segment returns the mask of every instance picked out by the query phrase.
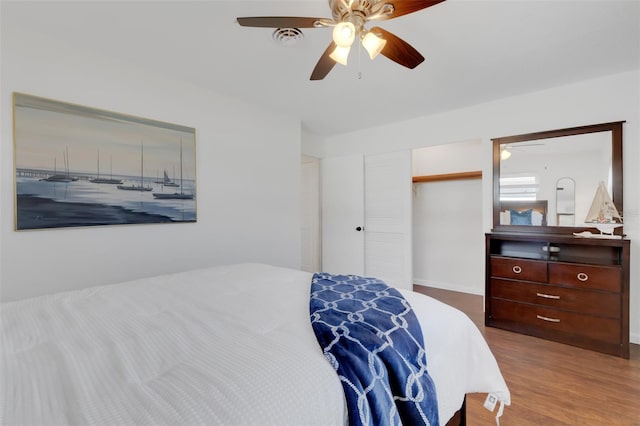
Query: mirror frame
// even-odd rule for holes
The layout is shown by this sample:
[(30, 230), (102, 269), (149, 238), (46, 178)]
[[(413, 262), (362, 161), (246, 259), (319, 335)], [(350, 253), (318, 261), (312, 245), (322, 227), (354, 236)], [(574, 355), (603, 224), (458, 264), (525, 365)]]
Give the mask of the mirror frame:
[[(612, 167), (612, 200), (618, 211), (623, 218), (623, 156), (622, 152), (623, 138), (623, 121), (614, 122), (545, 131), (497, 138), (493, 138), (493, 232), (520, 232), (544, 234), (570, 234), (587, 230), (596, 233), (600, 233), (594, 227), (568, 226), (542, 226), (500, 225), (500, 145), (536, 140), (600, 132), (611, 131)], [(615, 234), (623, 234), (623, 227), (617, 228)]]

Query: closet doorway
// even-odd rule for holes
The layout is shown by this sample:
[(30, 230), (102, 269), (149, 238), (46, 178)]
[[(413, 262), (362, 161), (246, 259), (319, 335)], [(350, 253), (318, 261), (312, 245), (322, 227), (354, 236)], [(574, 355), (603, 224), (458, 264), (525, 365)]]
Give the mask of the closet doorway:
[(417, 149), (412, 152), (413, 198), (413, 275), (415, 284), (480, 295), (484, 295), (484, 249), (482, 163), (482, 141), (478, 140)]

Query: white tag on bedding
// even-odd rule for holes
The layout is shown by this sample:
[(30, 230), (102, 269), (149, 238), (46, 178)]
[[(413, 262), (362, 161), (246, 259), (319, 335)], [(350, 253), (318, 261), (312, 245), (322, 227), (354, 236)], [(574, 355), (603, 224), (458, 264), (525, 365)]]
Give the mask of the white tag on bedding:
[(484, 407), (491, 412), (494, 410), (498, 399), (495, 395), (491, 394), (488, 394), (486, 399), (484, 403)]

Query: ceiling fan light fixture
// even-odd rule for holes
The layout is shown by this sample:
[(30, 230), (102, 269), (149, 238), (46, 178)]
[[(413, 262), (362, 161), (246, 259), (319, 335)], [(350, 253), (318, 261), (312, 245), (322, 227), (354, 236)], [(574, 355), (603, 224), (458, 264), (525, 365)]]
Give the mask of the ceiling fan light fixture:
[(509, 152), (507, 147), (505, 147), (505, 148), (501, 150), (500, 156), (501, 160), (506, 160), (511, 157), (511, 153), (510, 150)]
[[(296, 29), (307, 28), (333, 28), (332, 40), (319, 58), (309, 78), (311, 81), (323, 80), (338, 62), (347, 66), (347, 58), (351, 47), (356, 40), (366, 49), (372, 60), (381, 54), (390, 60), (406, 68), (413, 69), (426, 60), (414, 47), (394, 34), (382, 28), (374, 26), (369, 31), (365, 27), (376, 21), (382, 21), (395, 18), (429, 8), (446, 0), (328, 0), (332, 18), (291, 16), (236, 17), (236, 22), (243, 27), (268, 28), (292, 28)], [(287, 34), (277, 34), (276, 37), (282, 37), (289, 42), (293, 42), (293, 38)]]
[(362, 40), (362, 45), (367, 51), (371, 60), (375, 59), (375, 58), (384, 48), (387, 42), (370, 31), (366, 33), (366, 34)]
[(355, 37), (356, 32), (355, 27), (352, 22), (340, 22), (334, 27), (333, 32), (333, 40), (336, 45), (340, 47), (349, 47), (353, 44)]
[(347, 61), (351, 46), (344, 47), (338, 45), (330, 55), (329, 55), (331, 59), (332, 59), (336, 62), (346, 66), (347, 65)]

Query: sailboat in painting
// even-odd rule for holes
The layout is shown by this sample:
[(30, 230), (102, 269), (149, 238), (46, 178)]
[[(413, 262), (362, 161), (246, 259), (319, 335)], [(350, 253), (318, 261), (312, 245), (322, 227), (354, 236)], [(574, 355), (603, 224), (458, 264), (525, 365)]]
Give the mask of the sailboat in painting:
[(152, 186), (144, 186), (144, 176), (143, 178), (144, 170), (144, 156), (143, 143), (141, 140), (141, 166), (140, 185), (119, 185), (116, 187), (120, 190), (137, 191), (141, 191), (146, 192), (152, 190)]
[(179, 187), (180, 185), (174, 182), (169, 178), (167, 173), (165, 169), (163, 179), (160, 183), (164, 186), (169, 187)]
[[(182, 162), (183, 164), (182, 153), (182, 139), (180, 142), (180, 191), (178, 194), (177, 192), (172, 194), (168, 193), (153, 193), (153, 196), (157, 199), (177, 199), (188, 200), (193, 199), (193, 194), (183, 192), (183, 169)], [(165, 171), (165, 179), (169, 178), (168, 177)], [(168, 184), (164, 186), (169, 186)]]
[(585, 219), (585, 223), (592, 224), (603, 234), (613, 234), (614, 229), (618, 227), (623, 226), (622, 219), (609, 194), (602, 180), (598, 185), (592, 204)]
[(122, 180), (118, 179), (113, 179), (112, 176), (112, 161), (111, 164), (111, 172), (110, 178), (101, 178), (100, 175), (100, 152), (98, 148), (97, 169), (97, 177), (93, 179), (90, 179), (90, 182), (94, 183), (103, 184), (123, 184)]
[(63, 157), (65, 168), (65, 174), (61, 174), (57, 173), (57, 161), (54, 157), (54, 174), (46, 178), (41, 179), (41, 181), (52, 182), (62, 182), (67, 183), (77, 181), (79, 177), (73, 177), (70, 175), (68, 158), (68, 146), (63, 153)]

